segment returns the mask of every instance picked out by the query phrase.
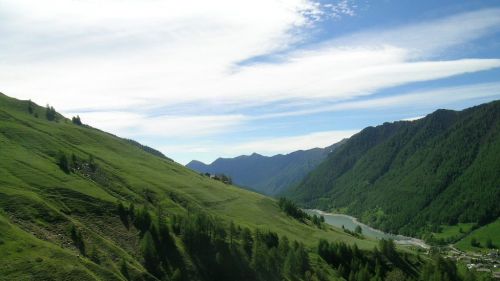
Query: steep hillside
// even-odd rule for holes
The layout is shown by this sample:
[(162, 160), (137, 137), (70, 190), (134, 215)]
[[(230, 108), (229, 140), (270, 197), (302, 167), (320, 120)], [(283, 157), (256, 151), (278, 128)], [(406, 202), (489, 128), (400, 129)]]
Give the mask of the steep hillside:
[[(299, 221), (280, 211), (276, 200), (204, 177), (178, 164), (149, 148), (84, 125), (76, 124), (53, 111), (26, 101), (18, 101), (0, 93), (0, 280), (281, 280), (286, 276), (295, 279), (303, 279), (307, 271), (321, 280), (336, 280), (336, 274), (317, 254), (303, 255), (322, 239), (350, 243), (356, 242), (360, 248), (371, 249), (376, 244), (372, 241), (358, 239), (341, 231), (325, 227), (319, 228), (309, 220)], [(288, 271), (281, 271), (287, 255), (302, 257), (288, 261)], [(275, 267), (261, 268), (272, 253)], [(281, 252), (276, 253), (279, 242)], [(300, 261), (303, 266), (293, 266)]]
[(196, 160), (190, 162), (186, 166), (200, 173), (223, 174), (230, 176), (234, 184), (251, 189), (263, 194), (272, 195), (278, 194), (286, 189), (299, 183), (305, 176), (325, 159), (327, 155), (339, 146), (342, 142), (323, 149), (319, 148), (297, 151), (284, 155), (281, 154), (270, 157), (260, 155), (256, 153), (248, 156), (240, 156), (233, 158), (220, 158), (208, 165)]
[(419, 120), (394, 122), (367, 128), (352, 137), (306, 177), (300, 185), (290, 191), (288, 195), (306, 206), (345, 212), (356, 216), (365, 222), (388, 231), (415, 234), (431, 231), (440, 225), (453, 225), (459, 222), (484, 224), (495, 220), (500, 214), (500, 109), (500, 102), (496, 101), (461, 111), (439, 110)]

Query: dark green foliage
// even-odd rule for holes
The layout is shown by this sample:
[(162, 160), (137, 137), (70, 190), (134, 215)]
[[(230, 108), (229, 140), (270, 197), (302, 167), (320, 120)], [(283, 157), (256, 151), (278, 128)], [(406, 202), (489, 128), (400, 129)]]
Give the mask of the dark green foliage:
[(125, 280), (130, 280), (129, 269), (128, 271), (128, 266), (125, 260), (122, 259), (120, 267), (120, 271), (122, 275), (127, 279)]
[(71, 167), (67, 157), (64, 153), (60, 153), (60, 155), (58, 159), (58, 165), (62, 171), (66, 173), (66, 174), (70, 173), (70, 171)]
[(337, 269), (339, 273), (347, 280), (369, 280), (372, 278), (382, 278), (389, 269), (385, 262), (386, 258), (384, 255), (377, 251), (372, 254), (361, 252), (356, 245), (350, 246), (344, 243), (330, 243), (325, 240), (320, 240), (318, 246), (318, 254), (328, 263), (333, 267)]
[(33, 114), (34, 112), (34, 106), (32, 101), (30, 99), (28, 102), (28, 110), (29, 114)]
[[(343, 276), (346, 280), (364, 280), (368, 281), (375, 280), (407, 280), (413, 280), (417, 275), (412, 265), (405, 257), (401, 257), (396, 251), (393, 240), (381, 240), (378, 248), (375, 248), (373, 252), (366, 252), (359, 250), (356, 245), (351, 246), (344, 243), (330, 243), (325, 240), (320, 240), (318, 246), (318, 254), (330, 265), (338, 270), (339, 274)], [(393, 279), (397, 277), (403, 279)]]
[(403, 281), (407, 280), (407, 276), (404, 273), (404, 272), (398, 269), (396, 269), (387, 273), (387, 275), (385, 279), (385, 281)]
[(143, 255), (144, 261), (144, 265), (148, 272), (158, 277), (160, 276), (159, 264), (160, 264), (154, 241), (150, 232), (146, 231), (143, 236), (141, 243), (141, 250)]
[(419, 281), (435, 280), (438, 281), (458, 281), (463, 280), (459, 276), (455, 263), (449, 260), (445, 259), (438, 255), (435, 255), (432, 260), (428, 262), (423, 266), (420, 276)]
[(479, 240), (478, 242), (477, 239), (474, 237), (472, 237), (470, 243), (472, 247), (481, 247)]
[(495, 245), (493, 243), (491, 238), (488, 238), (486, 242), (486, 247), (490, 249), (494, 249), (495, 247)]
[(362, 234), (362, 229), (358, 224), (355, 229), (355, 233), (360, 234)]
[(208, 165), (198, 161), (194, 160), (187, 164), (186, 166), (200, 173), (217, 175), (223, 174), (231, 178), (236, 185), (270, 195), (278, 195), (286, 189), (297, 184), (313, 169), (327, 157), (325, 156), (341, 144), (336, 144), (323, 149), (318, 148), (302, 151), (298, 151), (285, 155), (277, 155), (270, 157), (260, 155), (255, 153), (249, 156), (241, 156), (233, 158), (220, 158)]
[(127, 142), (150, 154), (161, 158), (167, 160), (171, 162), (173, 162), (174, 161), (170, 158), (164, 155), (164, 154), (157, 150), (148, 146), (142, 144), (136, 141), (129, 139), (123, 139)]
[(310, 216), (299, 208), (294, 202), (286, 198), (282, 197), (281, 197), (278, 202), (280, 209), (282, 210), (288, 215), (299, 220), (303, 221), (310, 218)]
[(57, 116), (57, 114), (54, 108), (54, 107), (47, 105), (46, 108), (46, 116), (47, 120), (51, 121), (55, 121)]
[(70, 231), (70, 235), (76, 248), (80, 251), (81, 254), (85, 256), (86, 255), (85, 244), (81, 232), (73, 225), (72, 224)]
[(82, 124), (80, 117), (77, 115), (76, 117), (72, 117), (72, 123), (76, 125), (81, 126)]
[(497, 157), (500, 153), (500, 100), (458, 112), (446, 110), (439, 110), (422, 119), (412, 122), (402, 121), (366, 128), (346, 141), (343, 145), (330, 154), (327, 159), (305, 178), (303, 182), (286, 195), (307, 207), (330, 209), (344, 208), (349, 213), (359, 218), (364, 222), (386, 231), (415, 235), (430, 231), (435, 227), (445, 224), (452, 225), (461, 222), (467, 223), (476, 222), (481, 225), (492, 221), (500, 215), (500, 188), (500, 162)]
[(141, 231), (141, 233), (144, 233), (149, 230), (151, 223), (151, 216), (145, 206), (135, 213), (134, 220), (133, 222), (135, 227)]
[(94, 263), (99, 264), (101, 263), (101, 259), (98, 251), (95, 246), (92, 246), (92, 247), (88, 256)]
[(123, 203), (120, 201), (118, 204), (118, 212), (120, 219), (126, 228), (129, 229), (129, 214), (128, 210), (124, 207)]
[(311, 218), (311, 220), (316, 226), (320, 228), (322, 227), (322, 223), (324, 223), (324, 218), (323, 216), (314, 214)]
[(306, 273), (312, 269), (309, 263), (309, 256), (303, 244), (295, 242), (291, 245), (286, 237), (280, 238), (275, 232), (257, 230), (252, 234), (248, 228), (239, 228), (230, 223), (228, 227), (212, 217), (201, 213), (196, 213), (185, 217), (176, 215), (172, 220), (172, 228), (180, 236), (190, 255), (197, 257), (197, 267), (201, 269), (206, 280), (281, 280), (286, 276), (289, 280), (302, 279)]
[(214, 178), (214, 179), (219, 180), (226, 184), (232, 184), (232, 180), (231, 177), (228, 176), (224, 174), (217, 174)]
[(182, 274), (180, 270), (178, 269), (176, 269), (173, 273), (170, 279), (172, 280), (170, 281), (181, 281), (182, 279)]

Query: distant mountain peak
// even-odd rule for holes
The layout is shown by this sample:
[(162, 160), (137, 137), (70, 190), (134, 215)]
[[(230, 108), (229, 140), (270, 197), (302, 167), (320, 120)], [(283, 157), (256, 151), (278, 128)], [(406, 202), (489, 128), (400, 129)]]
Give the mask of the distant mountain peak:
[(199, 161), (194, 160), (187, 164), (187, 167), (200, 173), (223, 174), (230, 176), (235, 184), (244, 187), (269, 195), (275, 195), (296, 184), (305, 177), (307, 173), (323, 161), (329, 153), (333, 151), (338, 145), (333, 145), (326, 148), (316, 148), (296, 151), (286, 154), (279, 154), (272, 156), (265, 156), (255, 152), (249, 155), (242, 155), (232, 158), (217, 158), (212, 164), (207, 165)]

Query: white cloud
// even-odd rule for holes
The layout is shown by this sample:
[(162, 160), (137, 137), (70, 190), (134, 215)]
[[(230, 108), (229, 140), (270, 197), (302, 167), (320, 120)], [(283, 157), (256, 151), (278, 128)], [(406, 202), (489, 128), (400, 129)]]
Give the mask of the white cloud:
[(445, 105), (449, 103), (459, 102), (474, 99), (500, 97), (500, 83), (480, 83), (478, 84), (466, 85), (450, 87), (445, 87), (406, 93), (383, 98), (376, 98), (365, 100), (335, 103), (335, 104), (324, 106), (316, 106), (310, 108), (267, 114), (251, 117), (253, 119), (263, 119), (280, 118), (290, 116), (298, 116), (329, 112), (353, 110), (365, 109), (376, 110), (384, 110), (398, 108), (409, 107), (414, 108), (418, 106), (431, 107), (437, 107)]
[[(3, 13), (7, 15), (7, 24), (1, 29), (0, 58), (4, 63), (0, 68), (0, 81), (3, 92), (23, 98), (30, 98), (42, 104), (50, 103), (66, 111), (93, 110), (128, 110), (190, 102), (202, 104), (210, 103), (236, 106), (262, 104), (278, 101), (323, 99), (342, 100), (373, 93), (380, 89), (412, 82), (432, 80), (499, 67), (500, 59), (480, 59), (445, 61), (412, 61), (424, 52), (424, 57), (454, 45), (459, 44), (497, 30), (500, 20), (496, 9), (484, 10), (390, 30), (359, 34), (335, 40), (307, 51), (296, 51), (285, 53), (279, 62), (238, 66), (239, 62), (258, 56), (284, 50), (303, 38), (294, 30), (308, 25), (308, 14), (320, 8), (307, 0), (275, 1), (188, 1), (183, 4), (157, 0), (143, 1), (134, 0), (76, 1), (50, 0), (51, 3), (25, 0), (15, 1), (0, 0), (4, 5)], [(467, 21), (466, 27), (458, 22)]]
[[(140, 114), (128, 112), (120, 112), (92, 112), (79, 114), (83, 121), (98, 128), (127, 138), (148, 137), (152, 136), (170, 138), (183, 138), (198, 137), (215, 134), (219, 134), (230, 130), (245, 121), (244, 115), (218, 115), (186, 116), (171, 116), (167, 115), (157, 116), (147, 116)], [(78, 113), (68, 113), (67, 116), (74, 116)]]
[(319, 147), (323, 148), (333, 144), (345, 138), (349, 138), (360, 130), (336, 130), (334, 131), (324, 131), (311, 133), (303, 135), (271, 138), (266, 138), (248, 142), (236, 144), (229, 149), (229, 153), (235, 155), (242, 152), (248, 154), (254, 152), (258, 152), (265, 155), (272, 155), (280, 153), (287, 153), (298, 150), (309, 149)]
[[(84, 122), (125, 137), (151, 136), (176, 138), (204, 136), (235, 130), (257, 118), (270, 118), (352, 108), (369, 108), (418, 101), (421, 92), (412, 96), (353, 102), (349, 100), (372, 95), (382, 89), (414, 82), (433, 80), (500, 67), (500, 59), (480, 59), (432, 60), (442, 52), (497, 32), (500, 26), (500, 13), (498, 9), (487, 9), (390, 29), (379, 29), (335, 39), (305, 50), (295, 50), (296, 43), (304, 41), (315, 22), (331, 13), (335, 16), (353, 16), (355, 7), (351, 1), (342, 0), (331, 6), (321, 5), (311, 0), (265, 0), (245, 1), (223, 0), (204, 1), (128, 0), (45, 0), (0, 0), (0, 83), (2, 92), (23, 99), (30, 98), (40, 104), (50, 103), (63, 112), (81, 115)], [(320, 134), (307, 137), (282, 139), (278, 143), (257, 141), (235, 146), (234, 153), (261, 151), (286, 152), (319, 144)], [(272, 103), (316, 105), (323, 101), (336, 104), (317, 108), (306, 108), (293, 112), (275, 112), (259, 117), (244, 115), (244, 107), (266, 106)], [(259, 56), (273, 56), (271, 62), (247, 64), (241, 63)], [(190, 115), (174, 109), (186, 104), (191, 105)], [(205, 148), (194, 146), (199, 152)], [(168, 108), (159, 113), (157, 108)]]
[(409, 50), (412, 59), (423, 57), (431, 57), (441, 53), (452, 47), (457, 47), (493, 33), (500, 31), (500, 8), (486, 9), (458, 14), (435, 20), (428, 20), (421, 23), (416, 23), (390, 29), (379, 29), (375, 28), (369, 31), (360, 32), (333, 40), (325, 44), (340, 46), (350, 45), (359, 46), (378, 46), (389, 45)]

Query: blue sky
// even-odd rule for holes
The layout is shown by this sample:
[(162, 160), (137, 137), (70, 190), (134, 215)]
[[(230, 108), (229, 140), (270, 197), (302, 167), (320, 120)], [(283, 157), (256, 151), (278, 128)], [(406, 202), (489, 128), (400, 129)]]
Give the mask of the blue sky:
[(411, 1), (407, 0), (357, 1), (262, 0), (248, 1), (220, 0), (202, 1), (129, 0), (0, 0), (0, 92), (22, 99), (31, 99), (40, 104), (50, 104), (67, 116), (79, 114), (85, 123), (121, 136), (134, 139), (156, 148), (183, 164), (195, 159), (210, 162), (219, 157), (230, 157), (255, 152), (268, 155), (330, 145), (367, 127), (391, 121), (419, 118), (439, 108), (461, 109), (500, 98), (500, 3), (496, 1)]

